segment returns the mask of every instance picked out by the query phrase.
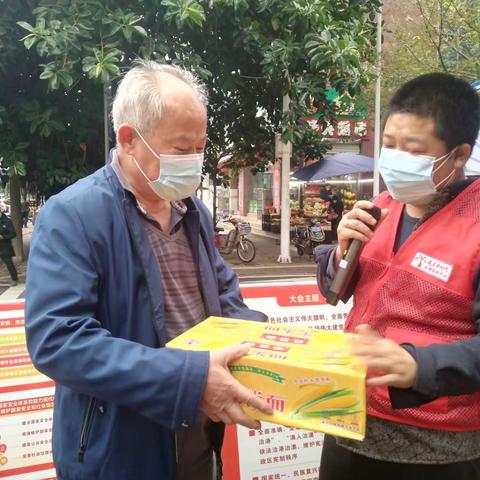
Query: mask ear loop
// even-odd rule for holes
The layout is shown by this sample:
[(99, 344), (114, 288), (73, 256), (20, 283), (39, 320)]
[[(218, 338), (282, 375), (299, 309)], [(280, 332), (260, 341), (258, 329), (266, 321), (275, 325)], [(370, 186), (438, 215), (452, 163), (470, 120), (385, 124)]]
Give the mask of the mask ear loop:
[(138, 135), (145, 145), (156, 158), (160, 161), (161, 161), (160, 157), (151, 147), (146, 141), (144, 138), (136, 128), (134, 128), (135, 131)]
[[(441, 164), (436, 167), (432, 170), (432, 176), (449, 160), (452, 154), (456, 151), (456, 146), (452, 151), (441, 157), (434, 162), (435, 163), (439, 162), (443, 159), (444, 159), (441, 163)], [(455, 169), (441, 181), (437, 184), (435, 186), (436, 190), (437, 189), (444, 183), (449, 181), (455, 173)], [(445, 186), (441, 188), (443, 188), (447, 185), (443, 185)]]
[(148, 183), (150, 183), (152, 182), (144, 172), (139, 165), (135, 157), (133, 155), (132, 157), (138, 169), (142, 174), (144, 176)]
[[(139, 131), (135, 128), (134, 129), (135, 131), (138, 135), (145, 145), (160, 163), (160, 169), (161, 167), (161, 161), (160, 157), (151, 147), (146, 141)], [(138, 163), (135, 157), (132, 156), (133, 159), (137, 167), (149, 184), (152, 182), (147, 176), (141, 168)]]

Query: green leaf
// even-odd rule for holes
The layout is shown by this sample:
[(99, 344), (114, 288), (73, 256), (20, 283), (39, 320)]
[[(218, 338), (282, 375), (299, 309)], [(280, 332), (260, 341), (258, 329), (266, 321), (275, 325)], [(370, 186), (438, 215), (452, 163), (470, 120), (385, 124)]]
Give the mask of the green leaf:
[(136, 32), (140, 34), (140, 35), (144, 37), (148, 37), (148, 33), (147, 32), (143, 27), (136, 25), (132, 28), (134, 28)]
[(25, 47), (29, 50), (37, 41), (37, 38), (33, 36), (26, 36), (28, 37), (24, 37), (24, 43)]
[(69, 88), (73, 83), (73, 78), (71, 74), (67, 72), (63, 71), (59, 71), (58, 74), (60, 82), (67, 88)]
[(105, 63), (104, 67), (110, 74), (114, 76), (119, 75), (120, 71), (119, 67), (115, 64), (111, 63)]
[(22, 162), (19, 161), (10, 167), (14, 174), (21, 176), (25, 176), (27, 172), (26, 165)]
[(117, 60), (118, 55), (122, 53), (121, 52), (117, 50), (116, 50), (106, 54), (103, 58), (103, 61), (106, 62), (113, 60)]
[(310, 40), (305, 44), (305, 48), (308, 50), (312, 50), (311, 49), (319, 46), (320, 44), (321, 46), (320, 42), (317, 41), (319, 40)]
[(132, 29), (129, 27), (124, 27), (126, 28), (122, 28), (122, 32), (126, 40), (130, 43), (131, 43), (132, 37)]
[(15, 22), (18, 23), (16, 24), (28, 31), (33, 33), (34, 31), (34, 27), (28, 23), (23, 21)]
[(177, 28), (181, 29), (185, 23), (191, 26), (197, 25), (197, 26), (201, 27), (206, 19), (204, 10), (202, 6), (194, 0), (162, 0), (161, 4), (167, 7), (165, 15), (165, 20), (168, 22), (175, 21), (177, 25)]
[(122, 25), (118, 23), (113, 23), (110, 28), (109, 33), (108, 31), (107, 37), (114, 36), (122, 27)]
[(51, 89), (52, 90), (56, 90), (59, 86), (59, 80), (57, 75), (55, 75), (51, 77), (49, 81), (49, 85)]
[(52, 78), (54, 76), (54, 72), (52, 70), (48, 69), (49, 70), (45, 69), (40, 75), (39, 78), (43, 80)]

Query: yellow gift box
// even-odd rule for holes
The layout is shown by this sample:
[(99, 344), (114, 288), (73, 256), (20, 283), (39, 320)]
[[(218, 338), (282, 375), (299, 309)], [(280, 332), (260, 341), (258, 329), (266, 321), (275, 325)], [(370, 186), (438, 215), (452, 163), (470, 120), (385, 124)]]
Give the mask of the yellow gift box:
[(253, 418), (288, 426), (317, 431), (352, 439), (363, 440), (365, 434), (366, 414), (365, 383), (366, 368), (354, 361), (348, 339), (351, 334), (324, 331), (308, 328), (217, 317), (210, 317), (167, 344), (167, 347), (188, 350), (205, 351), (240, 343), (248, 344), (250, 348), (248, 355), (230, 365), (230, 371), (237, 380), (267, 402), (275, 412), (271, 417), (244, 405), (245, 411)]

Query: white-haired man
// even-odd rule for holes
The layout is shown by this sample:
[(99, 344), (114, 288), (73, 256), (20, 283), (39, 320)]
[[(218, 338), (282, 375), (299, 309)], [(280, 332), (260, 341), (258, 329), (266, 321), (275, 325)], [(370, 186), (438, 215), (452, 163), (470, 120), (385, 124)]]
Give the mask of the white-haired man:
[(249, 350), (240, 345), (211, 352), (188, 352), (163, 348), (166, 342), (211, 315), (263, 320), (265, 315), (248, 309), (242, 300), (236, 276), (219, 255), (213, 243), (213, 226), (209, 213), (194, 194), (200, 183), (207, 124), (205, 88), (186, 70), (151, 62), (140, 62), (125, 75), (118, 88), (112, 110), (117, 145), (111, 163), (47, 201), (38, 218), (30, 252), (26, 299), (26, 328), (29, 351), (36, 368), (57, 381), (53, 431), (53, 453), (58, 479), (112, 480), (133, 479), (212, 479), (214, 447), (218, 453), (223, 432), (217, 428), (225, 423), (237, 423), (259, 429), (259, 423), (246, 416), (241, 407), (243, 402), (270, 413), (270, 407), (233, 379), (226, 365)]

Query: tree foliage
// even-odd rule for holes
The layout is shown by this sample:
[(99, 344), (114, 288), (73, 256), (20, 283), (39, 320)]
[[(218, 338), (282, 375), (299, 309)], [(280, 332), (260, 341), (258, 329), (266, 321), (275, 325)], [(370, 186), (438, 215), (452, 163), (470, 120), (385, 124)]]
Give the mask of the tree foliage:
[(480, 78), (480, 9), (477, 1), (469, 0), (406, 0), (402, 2), (395, 2), (394, 11), (387, 19), (385, 29), (390, 32), (384, 55), (384, 82), (386, 91), (390, 92), (409, 79), (421, 74), (436, 71), (445, 71), (461, 77), (470, 82)]
[[(253, 165), (260, 170), (273, 158), (274, 133), (281, 130), (284, 140), (293, 142), (298, 157), (323, 155), (327, 147), (318, 135), (301, 119), (309, 112), (321, 113), (320, 122), (335, 115), (336, 105), (327, 100), (325, 89), (328, 80), (339, 92), (355, 96), (369, 79), (368, 64), (371, 59), (374, 28), (371, 19), (371, 10), (379, 6), (379, 1), (339, 0), (332, 2), (316, 0), (145, 0), (141, 2), (97, 0), (37, 0), (32, 19), (27, 16), (17, 24), (24, 30), (23, 41), (27, 49), (43, 59), (39, 64), (39, 77), (47, 81), (49, 92), (77, 91), (79, 85), (94, 91), (97, 102), (101, 95), (101, 84), (115, 84), (119, 74), (137, 56), (181, 65), (192, 69), (208, 83), (211, 99), (209, 109), (209, 140), (206, 170), (213, 173), (220, 158), (228, 157), (230, 165)], [(282, 95), (289, 95), (291, 100), (289, 113), (281, 114)], [(48, 122), (53, 115), (44, 114), (45, 128), (56, 128)], [(86, 108), (83, 97), (71, 113)], [(100, 114), (97, 120), (89, 125), (99, 126)]]

